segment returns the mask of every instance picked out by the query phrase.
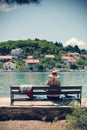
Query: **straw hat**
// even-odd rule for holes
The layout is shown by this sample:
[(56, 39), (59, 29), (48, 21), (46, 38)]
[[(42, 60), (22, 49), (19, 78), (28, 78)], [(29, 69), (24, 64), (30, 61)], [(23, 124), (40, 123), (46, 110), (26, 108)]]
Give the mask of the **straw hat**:
[(57, 73), (56, 71), (52, 71), (50, 75), (48, 76), (51, 78), (59, 78), (60, 77)]

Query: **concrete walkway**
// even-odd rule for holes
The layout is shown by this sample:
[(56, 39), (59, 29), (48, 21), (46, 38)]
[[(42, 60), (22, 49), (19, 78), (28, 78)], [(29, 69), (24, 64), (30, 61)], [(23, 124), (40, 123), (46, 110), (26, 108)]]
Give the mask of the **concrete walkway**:
[[(37, 105), (41, 106), (44, 105), (42, 106), (50, 105), (54, 105), (52, 104), (57, 105), (57, 104), (52, 103), (54, 102), (48, 101), (42, 101), (44, 102), (39, 101), (35, 102), (36, 101), (28, 102), (24, 101), (26, 102), (15, 102), (14, 105), (17, 106), (30, 106), (28, 105), (33, 106), (35, 105), (36, 107)], [(1, 96), (0, 101), (0, 107), (9, 107), (10, 105), (10, 98), (2, 98)], [(82, 106), (87, 107), (87, 98), (83, 98), (82, 101)], [(63, 106), (63, 105), (62, 104), (62, 106)]]

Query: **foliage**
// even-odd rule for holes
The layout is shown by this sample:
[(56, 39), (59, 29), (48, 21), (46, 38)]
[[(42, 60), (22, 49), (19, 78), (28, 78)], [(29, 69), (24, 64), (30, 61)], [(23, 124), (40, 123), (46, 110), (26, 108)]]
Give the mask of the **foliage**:
[(72, 110), (72, 114), (68, 115), (67, 116), (66, 118), (69, 122), (67, 128), (67, 130), (87, 130), (87, 108), (80, 108), (82, 107), (75, 105), (77, 106), (73, 105)]
[(0, 61), (0, 69), (2, 69), (3, 65), (2, 61), (1, 63)]
[[(13, 1), (9, 0), (4, 0), (4, 2), (8, 3), (9, 4), (13, 3), (22, 4), (27, 4), (36, 3), (36, 4), (40, 3), (41, 0), (11, 0)], [(3, 0), (0, 0), (1, 3), (2, 1)]]
[[(1, 42), (0, 45), (0, 55), (9, 55), (11, 54), (11, 50), (13, 49), (20, 48), (22, 49), (22, 51), (17, 60), (17, 68), (26, 68), (24, 62), (22, 62), (24, 61), (22, 60), (27, 58), (27, 56), (32, 55), (35, 59), (39, 59), (40, 61), (40, 62), (39, 66), (36, 67), (40, 70), (45, 70), (47, 67), (47, 69), (60, 68), (65, 68), (67, 67), (65, 63), (61, 58), (62, 53), (63, 54), (67, 54), (69, 52), (77, 52), (84, 54), (84, 53), (87, 54), (87, 51), (85, 49), (81, 50), (79, 48), (77, 45), (73, 47), (70, 45), (69, 45), (65, 47), (63, 47), (63, 44), (59, 42), (57, 42), (53, 43), (52, 41), (50, 42), (46, 40), (40, 40), (36, 38), (35, 40), (27, 39), (29, 40), (22, 40), (12, 41), (10, 40), (6, 42)], [(87, 66), (87, 60), (84, 59), (84, 57), (81, 57), (76, 63), (72, 64), (71, 64), (70, 68), (73, 69), (85, 68), (83, 67), (86, 66)], [(51, 59), (52, 58), (47, 59), (46, 60), (45, 55), (48, 55), (46, 54), (51, 54), (55, 56), (55, 58)], [(36, 69), (35, 67), (29, 69), (32, 69), (30, 70)], [(20, 60), (21, 58), (21, 62)]]
[(20, 58), (21, 59), (16, 59), (17, 66), (15, 67), (19, 70), (21, 70), (25, 68), (25, 66), (24, 61)]
[(78, 65), (73, 63), (74, 64), (70, 64), (70, 69), (74, 69), (72, 70), (78, 69)]

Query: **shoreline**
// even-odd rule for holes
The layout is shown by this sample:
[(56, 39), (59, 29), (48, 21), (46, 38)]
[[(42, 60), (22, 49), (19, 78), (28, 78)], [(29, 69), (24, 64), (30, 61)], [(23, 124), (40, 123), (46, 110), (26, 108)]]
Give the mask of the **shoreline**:
[(36, 70), (37, 71), (24, 70), (0, 70), (0, 72), (50, 72), (54, 70), (56, 70), (58, 72), (87, 72), (87, 69), (83, 69), (79, 70), (75, 69), (76, 70), (70, 69), (53, 69), (51, 70), (44, 70), (40, 71)]

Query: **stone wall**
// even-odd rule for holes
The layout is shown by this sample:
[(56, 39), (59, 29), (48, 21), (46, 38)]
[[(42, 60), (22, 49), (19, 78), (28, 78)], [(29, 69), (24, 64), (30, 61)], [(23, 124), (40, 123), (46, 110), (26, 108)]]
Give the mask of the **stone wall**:
[(34, 120), (49, 121), (58, 120), (65, 119), (67, 113), (68, 114), (72, 112), (72, 109), (69, 107), (58, 107), (54, 106), (56, 107), (0, 107), (0, 120), (4, 121), (9, 120)]

